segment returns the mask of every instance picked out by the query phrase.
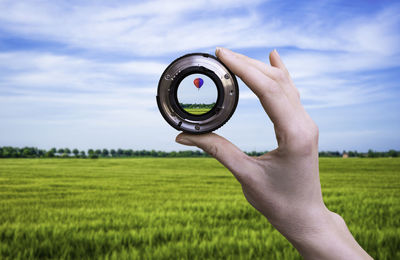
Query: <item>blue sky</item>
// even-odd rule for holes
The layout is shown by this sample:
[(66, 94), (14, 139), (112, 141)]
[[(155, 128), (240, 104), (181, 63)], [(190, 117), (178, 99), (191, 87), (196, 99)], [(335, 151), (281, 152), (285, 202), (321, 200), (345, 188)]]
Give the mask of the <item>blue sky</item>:
[[(267, 61), (268, 52), (276, 48), (280, 53), (300, 91), (303, 104), (320, 127), (320, 150), (354, 150), (365, 151), (370, 148), (377, 150), (400, 149), (400, 29), (400, 4), (395, 1), (203, 1), (196, 0), (150, 1), (0, 1), (0, 101), (0, 146), (35, 146), (40, 148), (63, 147), (84, 149), (91, 148), (122, 148), (168, 150), (188, 149), (174, 142), (177, 132), (164, 121), (157, 108), (155, 97), (159, 77), (168, 64), (176, 58), (190, 52), (214, 52), (216, 46), (224, 46), (260, 60)], [(240, 96), (238, 108), (230, 121), (217, 132), (231, 140), (244, 150), (270, 150), (276, 147), (272, 124), (263, 111), (256, 97), (240, 81)]]
[[(183, 79), (180, 84), (177, 91), (177, 98), (180, 103), (191, 104), (209, 104), (216, 103), (218, 96), (217, 88), (215, 84), (212, 79), (207, 76), (203, 74), (191, 74)], [(203, 82), (199, 89), (194, 85), (194, 80), (197, 78), (202, 78)]]

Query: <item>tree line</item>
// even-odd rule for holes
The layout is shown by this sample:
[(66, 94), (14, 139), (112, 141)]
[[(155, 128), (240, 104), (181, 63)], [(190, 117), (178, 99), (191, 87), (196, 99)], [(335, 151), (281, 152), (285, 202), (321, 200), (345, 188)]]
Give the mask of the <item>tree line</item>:
[[(51, 148), (50, 150), (40, 149), (33, 147), (25, 147), (21, 148), (7, 146), (3, 147), (0, 147), (0, 158), (93, 158), (91, 159), (100, 158), (112, 158), (135, 157), (210, 157), (207, 153), (198, 150), (194, 151), (190, 150), (182, 151), (171, 151), (171, 152), (151, 150), (114, 149), (88, 149), (87, 151), (83, 150), (64, 148)], [(323, 151), (319, 152), (319, 157), (360, 157), (364, 158), (389, 157), (400, 157), (400, 151), (392, 150), (381, 152), (370, 150), (368, 152), (362, 153), (355, 151), (345, 151), (341, 152), (337, 151)], [(260, 156), (268, 151), (259, 152), (253, 151), (251, 152), (245, 152), (250, 156)]]
[(400, 151), (395, 150), (391, 149), (392, 150), (381, 152), (370, 149), (365, 153), (354, 151), (344, 151), (341, 153), (338, 151), (332, 151), (324, 152), (326, 151), (319, 152), (319, 157), (355, 157), (368, 158), (389, 157), (400, 157)]
[(115, 149), (93, 149), (83, 150), (64, 148), (51, 148), (50, 150), (40, 149), (33, 147), (25, 147), (21, 148), (15, 147), (8, 147), (0, 147), (0, 158), (104, 158), (133, 157), (206, 157), (209, 155), (201, 151), (174, 151), (170, 152), (150, 150)]
[(180, 103), (180, 106), (185, 109), (212, 109), (214, 107), (215, 103), (214, 101), (213, 103), (209, 104), (192, 104)]

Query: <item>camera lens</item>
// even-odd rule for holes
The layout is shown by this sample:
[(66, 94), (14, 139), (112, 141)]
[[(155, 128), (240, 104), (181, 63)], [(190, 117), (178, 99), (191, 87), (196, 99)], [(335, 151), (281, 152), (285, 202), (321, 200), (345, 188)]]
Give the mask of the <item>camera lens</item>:
[(200, 53), (196, 53), (183, 56), (175, 60), (166, 69), (159, 80), (157, 95), (157, 103), (160, 111), (165, 120), (172, 126), (178, 130), (193, 133), (204, 133), (213, 131), (217, 129), (227, 122), (234, 112), (237, 105), (239, 92), (236, 78), (222, 62), (212, 55)]
[(215, 106), (218, 97), (218, 93), (216, 85), (211, 78), (203, 74), (196, 73), (188, 76), (183, 79), (179, 85), (177, 91), (177, 97), (180, 107), (186, 112), (192, 115), (201, 115), (205, 114), (211, 110)]

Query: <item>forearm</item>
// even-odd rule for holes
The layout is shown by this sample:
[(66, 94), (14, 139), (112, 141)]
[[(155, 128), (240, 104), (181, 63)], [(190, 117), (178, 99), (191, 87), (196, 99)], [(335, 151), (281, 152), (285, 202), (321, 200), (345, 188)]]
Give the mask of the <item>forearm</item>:
[(345, 222), (341, 216), (335, 213), (326, 210), (323, 219), (314, 219), (310, 222), (308, 231), (301, 235), (297, 234), (296, 235), (286, 234), (288, 239), (305, 259), (372, 259), (360, 246), (349, 231)]

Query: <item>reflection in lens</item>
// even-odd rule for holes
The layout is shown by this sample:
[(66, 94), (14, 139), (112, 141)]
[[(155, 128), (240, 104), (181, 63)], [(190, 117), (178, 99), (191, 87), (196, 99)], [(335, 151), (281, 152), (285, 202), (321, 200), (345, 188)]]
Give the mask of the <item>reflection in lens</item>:
[(178, 88), (177, 95), (178, 101), (181, 107), (188, 113), (195, 115), (202, 115), (210, 111), (215, 105), (217, 98), (218, 94), (216, 86), (213, 80), (207, 76), (203, 74), (191, 74), (182, 80)]

